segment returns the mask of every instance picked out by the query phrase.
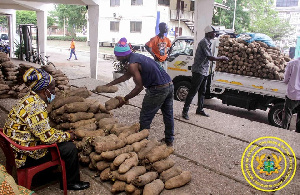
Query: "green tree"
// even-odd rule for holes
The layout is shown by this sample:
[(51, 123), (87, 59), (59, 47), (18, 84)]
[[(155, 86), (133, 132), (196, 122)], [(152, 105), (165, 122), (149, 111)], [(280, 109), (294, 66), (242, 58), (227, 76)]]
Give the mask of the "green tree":
[(249, 27), (249, 31), (254, 32), (261, 33), (265, 34), (269, 36), (274, 40), (279, 40), (285, 36), (290, 34), (291, 33), (293, 29), (292, 28), (287, 20), (280, 19), (278, 16), (278, 12), (274, 10), (275, 9), (271, 6), (273, 5), (273, 1), (267, 0), (249, 0), (248, 3), (249, 13), (251, 17), (251, 19)]
[(62, 29), (65, 21), (65, 24), (69, 33), (72, 35), (70, 36), (76, 36), (76, 31), (83, 28), (85, 25), (86, 27), (87, 22), (85, 18), (85, 14), (87, 13), (87, 10), (85, 6), (74, 5), (70, 5), (58, 4), (60, 5), (56, 5), (55, 8), (56, 12), (54, 14), (58, 17), (59, 25)]
[[(213, 24), (216, 25), (224, 26), (228, 29), (232, 29), (233, 23), (235, 0), (229, 0), (225, 1), (219, 0), (215, 0), (215, 2), (223, 4), (229, 7), (231, 9), (227, 10), (220, 8), (216, 8), (215, 11), (213, 18)], [(250, 19), (249, 14), (244, 8), (248, 0), (237, 0), (236, 14), (235, 21), (235, 33), (241, 33), (247, 31), (249, 25)]]
[(0, 14), (0, 24), (3, 26), (7, 26), (8, 22), (8, 20), (7, 16), (3, 16), (5, 15), (1, 16)]
[(26, 11), (20, 10), (22, 11), (17, 10), (19, 11), (16, 11), (16, 19), (17, 29), (20, 24), (32, 24), (36, 25), (37, 23), (37, 19), (36, 12), (34, 11)]

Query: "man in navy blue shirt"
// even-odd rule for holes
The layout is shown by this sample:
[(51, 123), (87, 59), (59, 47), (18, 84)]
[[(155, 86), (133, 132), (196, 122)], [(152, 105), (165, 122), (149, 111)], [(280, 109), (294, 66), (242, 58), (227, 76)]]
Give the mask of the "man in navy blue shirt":
[(173, 105), (174, 87), (172, 81), (170, 77), (161, 66), (152, 59), (143, 55), (135, 53), (132, 53), (130, 47), (128, 46), (126, 38), (121, 38), (119, 42), (115, 45), (114, 52), (116, 57), (122, 64), (127, 64), (128, 68), (126, 73), (122, 76), (107, 84), (106, 86), (111, 86), (126, 81), (132, 77), (136, 85), (134, 89), (128, 94), (124, 97), (117, 97), (119, 100), (119, 107), (123, 106), (128, 100), (136, 96), (142, 91), (145, 86), (146, 90), (146, 94), (143, 100), (142, 107), (140, 114), (140, 130), (146, 129), (150, 129), (150, 125), (155, 115), (159, 109), (161, 109), (165, 126), (165, 138), (161, 140), (166, 143), (169, 147), (173, 145), (174, 135), (174, 128)]

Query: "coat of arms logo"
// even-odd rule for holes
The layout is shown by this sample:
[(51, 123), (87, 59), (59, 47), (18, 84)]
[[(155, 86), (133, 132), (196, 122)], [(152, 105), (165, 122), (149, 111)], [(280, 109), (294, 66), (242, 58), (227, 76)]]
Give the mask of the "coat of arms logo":
[(261, 156), (257, 156), (256, 159), (256, 161), (260, 164), (257, 167), (258, 171), (259, 170), (261, 171), (259, 173), (263, 174), (264, 172), (266, 175), (270, 175), (274, 173), (278, 173), (278, 170), (282, 169), (280, 168), (282, 167), (278, 164), (281, 162), (282, 158), (280, 155), (278, 158), (278, 156), (272, 153), (270, 156), (269, 154), (266, 158), (266, 154), (262, 154)]

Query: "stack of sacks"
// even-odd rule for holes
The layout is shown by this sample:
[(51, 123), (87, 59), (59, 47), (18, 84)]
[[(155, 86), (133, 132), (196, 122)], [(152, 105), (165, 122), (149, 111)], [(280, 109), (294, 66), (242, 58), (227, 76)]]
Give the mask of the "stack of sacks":
[(56, 87), (60, 90), (69, 90), (70, 88), (69, 80), (67, 76), (60, 70), (58, 70), (52, 66), (42, 66), (43, 69), (47, 72), (52, 75), (55, 80), (56, 84)]
[(225, 72), (235, 74), (250, 76), (266, 79), (275, 80), (283, 80), (286, 65), (291, 59), (280, 52), (280, 49), (275, 47), (270, 47), (263, 42), (255, 41), (249, 44), (239, 38), (232, 38), (228, 35), (223, 35), (220, 39), (219, 49), (218, 52), (218, 56), (225, 56), (231, 59), (227, 62), (225, 61), (216, 63), (216, 71)]

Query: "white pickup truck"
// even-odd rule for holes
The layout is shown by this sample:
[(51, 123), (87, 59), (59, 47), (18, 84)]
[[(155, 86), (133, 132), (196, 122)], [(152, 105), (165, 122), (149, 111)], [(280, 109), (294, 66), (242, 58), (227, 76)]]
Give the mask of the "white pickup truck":
[[(282, 120), (282, 111), (285, 99), (286, 85), (281, 81), (264, 79), (215, 71), (215, 61), (211, 67), (210, 75), (208, 79), (207, 86), (206, 97), (215, 97), (221, 100), (223, 104), (231, 105), (249, 110), (254, 110), (258, 109), (265, 110), (269, 108), (268, 119), (270, 124), (276, 126), (281, 126)], [(193, 37), (177, 37), (173, 42), (169, 51), (168, 66), (168, 73), (171, 77), (175, 86), (174, 96), (176, 100), (184, 101), (191, 85), (191, 67), (194, 61), (193, 54), (194, 41)], [(218, 39), (215, 39), (212, 45), (212, 53), (216, 56), (218, 52)]]

